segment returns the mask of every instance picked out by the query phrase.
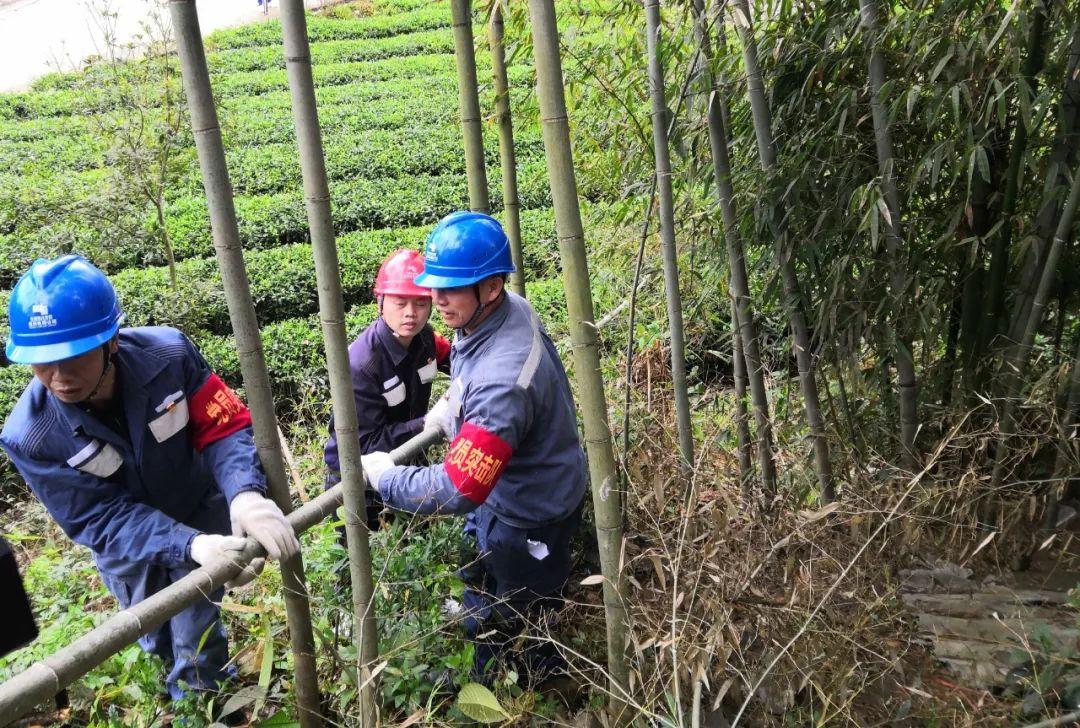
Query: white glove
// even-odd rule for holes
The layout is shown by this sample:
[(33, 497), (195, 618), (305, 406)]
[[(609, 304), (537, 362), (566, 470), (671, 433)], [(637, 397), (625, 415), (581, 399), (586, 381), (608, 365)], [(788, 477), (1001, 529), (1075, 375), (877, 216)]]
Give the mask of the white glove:
[(424, 429), (438, 431), (445, 437), (449, 436), (451, 429), (451, 423), (449, 413), (449, 399), (444, 395), (438, 399), (436, 403), (431, 408), (424, 418)]
[(300, 546), (293, 529), (278, 506), (271, 500), (254, 491), (243, 491), (234, 497), (230, 505), (230, 517), (234, 536), (252, 536), (264, 547), (270, 560), (278, 560), (290, 558), (298, 553)]
[[(190, 546), (190, 558), (201, 566), (206, 566), (217, 561), (226, 560), (234, 562), (238, 559), (246, 544), (246, 539), (235, 536), (228, 536), (213, 534), (201, 534), (194, 537)], [(234, 579), (226, 583), (225, 587), (229, 589), (245, 585), (255, 579), (261, 572), (265, 564), (265, 559), (258, 558), (251, 561), (249, 565)]]
[(384, 473), (395, 465), (389, 454), (385, 452), (374, 452), (361, 457), (362, 466), (369, 485), (373, 490), (378, 491), (378, 486), (379, 480)]

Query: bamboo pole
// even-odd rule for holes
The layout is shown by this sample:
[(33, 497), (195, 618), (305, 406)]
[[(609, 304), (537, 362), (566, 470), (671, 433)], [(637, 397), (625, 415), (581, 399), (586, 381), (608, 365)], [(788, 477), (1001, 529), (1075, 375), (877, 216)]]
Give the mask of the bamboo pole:
[(364, 494), (368, 486), (362, 467), (355, 402), (349, 358), (340, 272), (311, 63), (311, 55), (303, 0), (282, 0), (280, 5), (284, 48), (304, 191), (318, 290), (319, 312), (323, 333), (335, 429), (339, 450), (345, 509), (344, 518), (349, 556), (353, 613), (353, 636), (357, 655), (358, 685), (362, 686), (360, 693), (360, 726), (375, 726), (378, 719), (375, 682), (371, 674), (378, 658), (378, 635), (374, 604), (374, 584)]
[(835, 496), (830, 457), (811, 356), (811, 338), (802, 308), (803, 302), (788, 240), (785, 205), (772, 189), (777, 166), (775, 145), (771, 129), (771, 115), (765, 93), (749, 6), (746, 0), (734, 0), (735, 25), (742, 44), (742, 53), (746, 71), (746, 81), (761, 165), (767, 176), (770, 187), (769, 222), (773, 232), (776, 263), (778, 267), (792, 336), (792, 347), (798, 368), (800, 387), (809, 430), (814, 447), (815, 466), (823, 501), (830, 502)]
[(623, 533), (620, 492), (611, 438), (594, 322), (594, 312), (565, 101), (558, 29), (553, 0), (529, 0), (540, 112), (547, 165), (555, 213), (573, 346), (575, 376), (583, 417), (601, 565), (604, 578), (603, 593), (607, 634), (608, 669), (614, 702), (611, 707), (620, 719), (626, 717), (623, 699), (627, 694), (629, 672), (626, 651), (628, 637), (621, 568)]
[[(244, 549), (235, 561), (223, 560), (201, 567), (144, 600), (114, 615), (67, 646), (32, 665), (0, 686), (0, 725), (8, 725), (52, 697), (120, 650), (156, 629), (176, 615), (233, 579), (256, 558), (265, 557), (265, 549), (250, 536)], [(326, 518), (333, 516), (342, 502), (343, 484), (338, 484), (286, 516), (298, 535)], [(405, 463), (443, 438), (439, 433), (429, 430), (421, 433), (390, 453), (393, 463)]]
[(990, 493), (996, 493), (1003, 481), (1009, 439), (1014, 433), (1016, 404), (1023, 391), (1024, 376), (1037, 329), (1042, 322), (1046, 306), (1057, 272), (1057, 265), (1065, 246), (1071, 235), (1072, 226), (1080, 200), (1080, 164), (1073, 169), (1073, 178), (1068, 199), (1062, 209), (1053, 240), (1042, 268), (1039, 285), (1030, 305), (1030, 312), (1021, 338), (1010, 350), (1003, 372), (1006, 383), (1006, 393), (999, 428), (999, 436), (995, 454), (990, 489)]
[(765, 493), (771, 496), (776, 493), (776, 472), (773, 451), (772, 425), (753, 303), (750, 295), (743, 243), (739, 234), (726, 129), (727, 105), (715, 78), (709, 70), (709, 64), (714, 58), (703, 0), (694, 0), (695, 28), (703, 56), (707, 60), (703, 65), (703, 79), (709, 91), (708, 124), (716, 192), (721, 209), (725, 244), (729, 264), (731, 288), (746, 367), (754, 415), (759, 466)]
[(878, 8), (876, 0), (860, 0), (861, 21), (868, 38), (871, 50), (869, 64), (870, 99), (879, 167), (880, 183), (888, 214), (885, 218), (885, 241), (889, 267), (893, 322), (892, 334), (900, 409), (900, 435), (902, 464), (907, 471), (915, 472), (918, 460), (915, 448), (915, 441), (919, 426), (917, 411), (918, 392), (911, 340), (906, 331), (907, 296), (910, 287), (901, 256), (902, 248), (899, 193), (897, 188), (895, 167), (896, 163), (887, 109), (882, 95), (885, 82), (885, 61), (880, 49)]
[(732, 357), (736, 407), (737, 451), (740, 470), (740, 481), (743, 492), (749, 491), (753, 476), (751, 455), (752, 439), (749, 428), (746, 398), (747, 388), (747, 369), (743, 351), (737, 307), (733, 295), (731, 301), (732, 340), (733, 352)]
[(482, 132), (482, 119), (480, 109), (472, 25), (471, 0), (451, 0), (451, 7), (460, 112), (464, 143), (470, 210), (489, 213), (490, 207)]
[(492, 7), (488, 31), (496, 105), (496, 118), (499, 136), (505, 228), (510, 241), (512, 258), (516, 271), (510, 275), (510, 289), (522, 297), (526, 297), (525, 276), (520, 223), (520, 205), (517, 180), (516, 157), (508, 80), (505, 57), (504, 29), (501, 0), (496, 0)]
[[(1005, 315), (1005, 285), (1009, 264), (1009, 249), (1011, 245), (1013, 218), (1016, 210), (1022, 167), (1027, 148), (1028, 130), (1023, 115), (1017, 114), (1006, 178), (1001, 213), (1002, 227), (995, 237), (991, 248), (984, 314), (977, 349), (972, 358), (977, 362), (981, 355), (987, 351), (1000, 328)], [(1048, 7), (1035, 2), (1030, 9), (1032, 14), (1027, 41), (1027, 54), (1021, 72), (1025, 85), (1021, 85), (1019, 92), (1027, 94), (1032, 98), (1037, 94), (1038, 76), (1045, 62), (1045, 33), (1048, 17)]]
[[(170, 8), (194, 137), (207, 199), (213, 240), (235, 338), (244, 386), (248, 397), (255, 443), (272, 497), (283, 512), (288, 513), (292, 505), (277, 428), (276, 414), (258, 326), (246, 272), (223, 145), (209, 78), (196, 7), (194, 0), (170, 0)], [(321, 725), (314, 641), (307, 590), (304, 578), (302, 553), (281, 563), (285, 604), (294, 659), (295, 685), (300, 723), (306, 728)]]
[(1043, 530), (1045, 535), (1053, 531), (1057, 524), (1060, 499), (1067, 487), (1070, 475), (1069, 470), (1070, 464), (1075, 461), (1076, 426), (1077, 410), (1080, 406), (1080, 337), (1077, 337), (1077, 346), (1074, 354), (1071, 374), (1067, 385), (1066, 402), (1059, 419), (1061, 436), (1048, 495)]
[(645, 5), (649, 84), (652, 110), (654, 153), (662, 250), (671, 351), (672, 380), (682, 469), (686, 475), (690, 474), (694, 461), (694, 443), (686, 376), (684, 327), (674, 224), (674, 207), (669, 146), (667, 131), (667, 112), (663, 70), (658, 49), (661, 20), (658, 0), (646, 0)]

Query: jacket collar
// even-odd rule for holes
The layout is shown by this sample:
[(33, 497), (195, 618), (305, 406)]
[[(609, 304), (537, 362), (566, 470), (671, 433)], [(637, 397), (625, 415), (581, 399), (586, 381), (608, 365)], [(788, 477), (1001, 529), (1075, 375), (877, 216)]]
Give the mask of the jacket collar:
[(376, 322), (376, 336), (383, 347), (389, 355), (394, 367), (398, 367), (418, 342), (423, 329), (419, 331), (410, 343), (410, 347), (407, 349), (403, 346), (383, 318), (380, 316)]
[[(142, 437), (142, 427), (130, 427), (145, 412), (149, 395), (146, 387), (168, 366), (166, 360), (149, 353), (125, 340), (122, 332), (118, 351), (114, 358), (114, 365), (117, 369), (119, 387), (134, 447), (138, 448)], [(81, 428), (85, 433), (117, 444), (121, 438), (92, 415), (77, 405), (62, 402), (47, 391), (46, 396), (50, 399), (73, 432), (77, 432)]]

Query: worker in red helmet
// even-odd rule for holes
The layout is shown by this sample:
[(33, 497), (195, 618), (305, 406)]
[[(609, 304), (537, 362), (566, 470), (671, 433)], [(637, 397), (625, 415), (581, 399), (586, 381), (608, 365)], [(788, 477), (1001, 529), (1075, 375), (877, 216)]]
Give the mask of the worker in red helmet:
[[(438, 370), (449, 373), (450, 342), (434, 332), (428, 322), (432, 308), (431, 291), (415, 284), (414, 279), (424, 271), (424, 257), (417, 250), (399, 249), (388, 255), (379, 269), (373, 290), (380, 316), (348, 347), (361, 453), (387, 452), (401, 445), (423, 430), (433, 380)], [(339, 452), (332, 418), (329, 436), (324, 452), (324, 461), (328, 469), (327, 488), (340, 482)], [(382, 505), (372, 489), (368, 489), (367, 521), (370, 528), (377, 529)]]

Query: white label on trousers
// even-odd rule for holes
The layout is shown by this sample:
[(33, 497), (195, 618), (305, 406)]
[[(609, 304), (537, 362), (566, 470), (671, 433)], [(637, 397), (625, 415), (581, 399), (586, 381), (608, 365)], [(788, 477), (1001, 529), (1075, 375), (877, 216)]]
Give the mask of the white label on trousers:
[(542, 542), (530, 539), (526, 539), (527, 547), (530, 554), (537, 560), (544, 560), (550, 553), (546, 544)]

